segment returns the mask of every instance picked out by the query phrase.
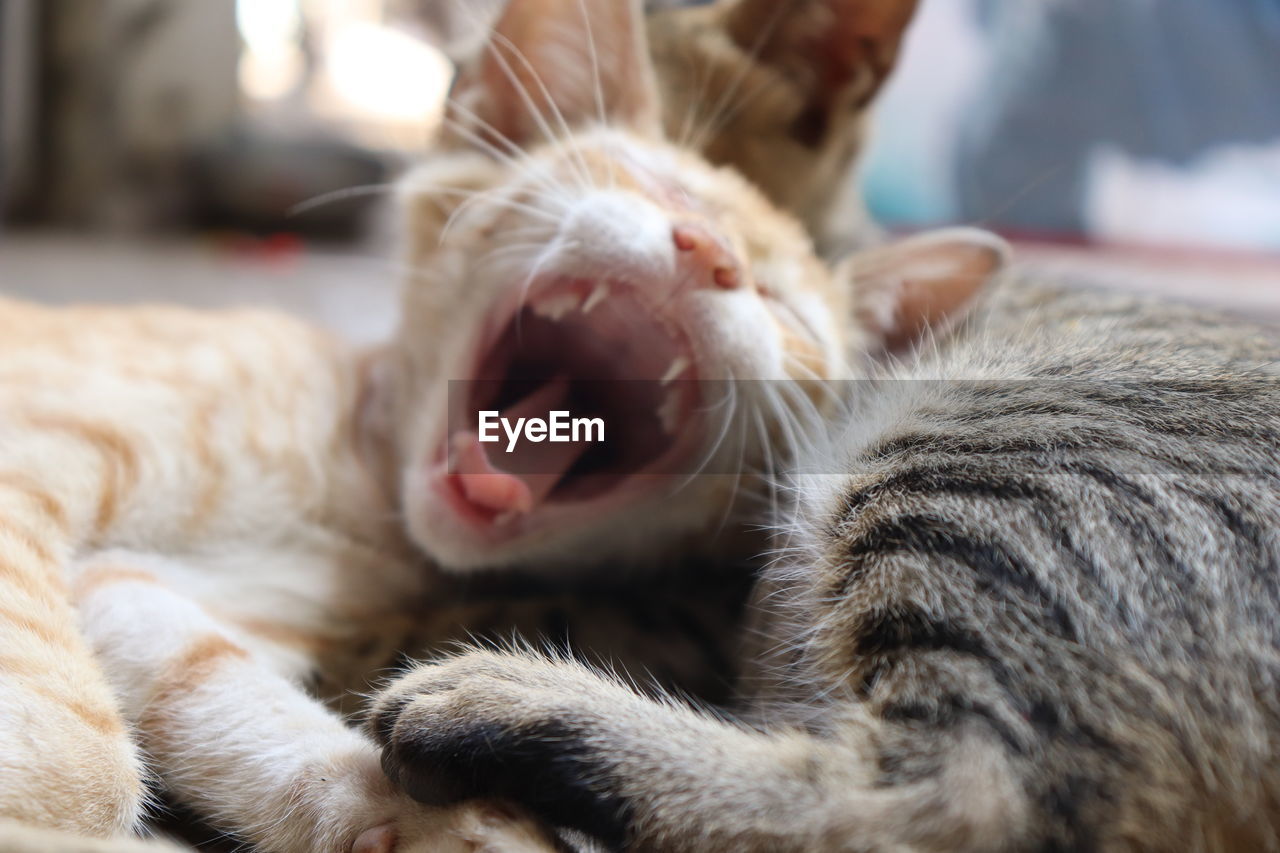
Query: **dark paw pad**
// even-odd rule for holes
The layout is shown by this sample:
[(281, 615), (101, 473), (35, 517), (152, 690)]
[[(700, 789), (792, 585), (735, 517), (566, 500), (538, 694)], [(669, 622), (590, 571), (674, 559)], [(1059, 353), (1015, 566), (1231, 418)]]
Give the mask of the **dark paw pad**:
[(491, 797), (520, 803), (551, 825), (582, 830), (615, 847), (624, 843), (630, 813), (626, 803), (613, 789), (613, 772), (601, 747), (610, 739), (589, 720), (572, 714), (573, 698), (541, 685), (523, 685), (506, 672), (496, 672), (492, 660), (478, 659), (469, 665), (465, 657), (436, 667), (424, 667), (380, 698), (369, 725), (384, 747), (382, 764), (388, 776), (416, 800), (433, 805), (447, 805), (474, 798)]

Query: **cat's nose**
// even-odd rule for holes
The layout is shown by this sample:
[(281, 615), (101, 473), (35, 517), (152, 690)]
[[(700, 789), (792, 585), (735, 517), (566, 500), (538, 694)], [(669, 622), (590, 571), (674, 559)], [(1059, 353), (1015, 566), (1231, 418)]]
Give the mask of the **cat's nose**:
[(645, 284), (648, 288), (684, 290), (707, 289), (731, 290), (744, 286), (745, 272), (728, 239), (708, 223), (687, 220), (683, 211), (676, 214), (640, 194), (615, 191), (597, 191), (580, 200), (565, 216), (551, 254), (552, 263), (543, 267), (576, 276), (622, 276)]
[(694, 281), (703, 280), (708, 284), (726, 290), (738, 289), (743, 283), (742, 269), (735, 254), (724, 239), (705, 226), (694, 224), (679, 224), (672, 228), (672, 240), (678, 254), (678, 262), (686, 266)]

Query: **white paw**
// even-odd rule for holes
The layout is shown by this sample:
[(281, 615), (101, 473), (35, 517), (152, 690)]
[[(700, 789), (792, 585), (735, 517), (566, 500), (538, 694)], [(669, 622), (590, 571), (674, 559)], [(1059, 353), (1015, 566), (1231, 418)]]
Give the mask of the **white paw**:
[(512, 807), (490, 802), (470, 802), (447, 808), (430, 808), (416, 805), (399, 821), (365, 830), (354, 842), (350, 853), (551, 853), (557, 849), (549, 831), (532, 819)]

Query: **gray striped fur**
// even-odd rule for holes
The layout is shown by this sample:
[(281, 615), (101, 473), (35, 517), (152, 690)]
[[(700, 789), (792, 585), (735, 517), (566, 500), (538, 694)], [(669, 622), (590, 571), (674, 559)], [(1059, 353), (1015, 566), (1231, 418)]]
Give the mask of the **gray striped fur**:
[(1274, 333), (1194, 310), (1015, 282), (996, 293), (971, 327), (874, 383), (861, 384), (848, 416), (814, 452), (798, 482), (796, 515), (782, 526), (789, 544), (756, 595), (763, 612), (754, 674), (737, 721), (644, 696), (567, 660), (477, 653), (418, 669), (382, 695), (374, 719), (392, 775), (428, 800), (493, 793), (518, 799), (550, 819), (636, 850), (741, 851), (1278, 851), (1280, 627), (1280, 343)]

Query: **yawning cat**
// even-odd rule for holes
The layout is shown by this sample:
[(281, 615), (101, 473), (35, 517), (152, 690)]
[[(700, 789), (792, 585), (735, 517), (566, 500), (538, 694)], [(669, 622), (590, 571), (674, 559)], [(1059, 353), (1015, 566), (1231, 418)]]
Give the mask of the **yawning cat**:
[[(540, 827), (494, 805), (442, 811), (416, 805), (383, 778), (376, 747), (299, 687), (316, 670), (350, 669), (352, 658), (382, 663), (433, 588), (427, 556), (455, 569), (517, 564), (547, 572), (599, 556), (655, 549), (712, 527), (733, 500), (737, 477), (688, 477), (719, 452), (717, 437), (741, 428), (749, 438), (733, 450), (749, 458), (769, 448), (784, 402), (744, 391), (738, 404), (712, 408), (702, 396), (708, 381), (846, 376), (866, 356), (946, 323), (999, 264), (999, 246), (968, 231), (920, 239), (832, 268), (819, 261), (803, 228), (734, 171), (716, 167), (663, 135), (662, 109), (638, 5), (607, 0), (512, 0), (485, 58), (456, 90), (454, 144), (436, 152), (403, 186), (411, 270), (399, 332), (386, 347), (364, 354), (290, 318), (263, 312), (201, 313), (168, 308), (55, 310), (0, 301), (0, 800), (0, 818), (95, 836), (129, 832), (140, 819), (151, 771), (174, 799), (259, 848), (280, 853), (460, 849), (535, 849), (549, 842)], [(574, 398), (583, 379), (663, 390), (663, 379), (688, 397), (588, 400), (598, 410), (657, 414), (647, 436), (622, 432), (623, 458), (586, 471), (563, 459), (534, 458), (534, 473), (508, 471), (469, 428), (474, 408), (530, 413)], [(448, 406), (447, 378), (467, 381), (460, 401)], [(486, 383), (501, 386), (493, 399), (468, 396)]]

